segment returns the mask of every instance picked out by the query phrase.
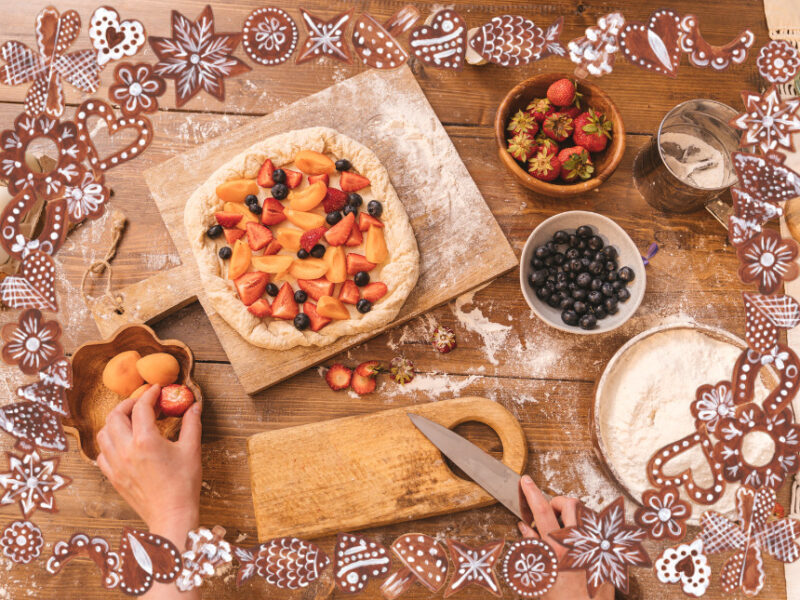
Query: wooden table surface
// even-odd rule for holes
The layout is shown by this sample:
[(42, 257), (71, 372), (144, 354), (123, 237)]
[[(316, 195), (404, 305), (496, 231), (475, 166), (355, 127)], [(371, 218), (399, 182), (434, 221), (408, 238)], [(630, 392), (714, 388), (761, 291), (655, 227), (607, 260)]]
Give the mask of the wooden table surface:
[[(744, 335), (744, 319), (735, 256), (721, 226), (705, 212), (669, 217), (650, 208), (638, 195), (631, 180), (631, 162), (670, 107), (690, 98), (710, 97), (740, 108), (740, 91), (761, 86), (754, 55), (768, 39), (762, 4), (756, 0), (598, 2), (558, 0), (545, 4), (488, 0), (479, 4), (456, 3), (471, 28), (505, 12), (524, 14), (543, 27), (564, 14), (563, 43), (579, 35), (602, 14), (620, 9), (629, 21), (643, 21), (661, 5), (695, 14), (709, 42), (723, 44), (749, 26), (757, 38), (746, 64), (721, 73), (689, 66), (685, 57), (676, 80), (652, 74), (618, 59), (614, 72), (598, 81), (620, 108), (628, 134), (628, 149), (615, 175), (598, 191), (570, 200), (554, 201), (536, 196), (513, 181), (497, 159), (492, 125), (497, 104), (515, 83), (539, 71), (572, 71), (568, 59), (552, 57), (524, 68), (468, 67), (458, 74), (423, 68), (412, 59), (415, 74), (503, 230), (518, 254), (531, 230), (545, 218), (568, 209), (592, 210), (614, 218), (643, 251), (655, 240), (661, 249), (648, 268), (647, 292), (641, 308), (631, 321), (613, 333), (589, 337), (567, 334), (549, 328), (533, 316), (521, 296), (516, 270), (480, 290), (350, 351), (336, 359), (352, 365), (375, 358), (386, 361), (400, 354), (414, 361), (420, 374), (407, 389), (383, 380), (377, 393), (365, 397), (331, 392), (315, 368), (250, 398), (242, 390), (201, 308), (195, 303), (154, 327), (161, 336), (180, 338), (192, 348), (197, 359), (196, 378), (205, 394), (201, 523), (227, 527), (229, 540), (245, 545), (256, 543), (246, 455), (246, 439), (257, 432), (462, 395), (486, 396), (503, 404), (519, 418), (527, 434), (530, 455), (528, 471), (548, 493), (577, 495), (594, 506), (609, 502), (621, 492), (603, 475), (592, 449), (588, 422), (594, 384), (613, 353), (632, 336), (655, 325), (688, 318)], [(162, 110), (154, 117), (155, 139), (143, 156), (109, 172), (106, 179), (114, 188), (113, 206), (125, 212), (130, 222), (114, 263), (115, 285), (125, 285), (177, 264), (177, 255), (140, 175), (145, 168), (363, 70), (364, 66), (327, 61), (264, 67), (226, 81), (227, 98), (223, 104), (202, 93), (176, 111), (172, 82), (161, 100)], [(108, 536), (116, 546), (122, 525), (143, 525), (96, 468), (80, 459), (74, 441), (62, 458), (61, 471), (73, 478), (72, 486), (57, 494), (59, 514), (36, 513), (32, 519), (43, 529), (48, 547), (78, 530)], [(60, 315), (68, 352), (98, 335), (78, 290), (86, 264), (104, 254), (110, 222), (105, 218), (75, 230), (57, 257), (62, 274)], [(98, 572), (88, 562), (70, 564), (58, 578), (46, 575), (43, 560), (4, 571), (0, 598), (104, 598), (119, 594), (102, 590)], [(388, 544), (399, 534), (414, 531), (476, 543), (498, 537), (517, 538), (514, 518), (502, 508), (494, 507), (364, 532)], [(194, 19), (206, 3), (199, 0), (127, 0), (113, 3), (123, 18), (140, 18), (151, 35), (169, 36), (171, 7)], [(45, 3), (13, 2), (4, 7), (0, 38), (34, 45), (33, 22)], [(205, 598), (284, 597), (258, 579), (235, 591), (232, 572), (207, 587)], [(633, 570), (630, 598), (680, 598), (679, 588), (658, 584), (650, 570)], [(218, 31), (236, 31), (257, 2), (229, 0), (213, 4)], [(25, 87), (0, 86), (0, 123), (7, 128), (22, 109)], [(455, 329), (460, 347), (449, 355), (438, 355), (428, 343), (428, 333), (437, 322)], [(782, 568), (767, 558), (768, 577), (762, 598), (785, 599)], [(382, 21), (403, 4), (392, 0), (369, 0), (353, 3), (357, 14), (367, 10)], [(86, 25), (97, 3), (81, 0), (58, 8), (79, 10), (85, 26), (75, 47), (88, 47)], [(486, 448), (499, 452), (499, 441), (487, 428), (464, 426), (460, 429)], [(309, 0), (302, 7), (327, 17), (351, 4)], [(21, 379), (18, 371), (3, 366), (7, 400)], [(113, 65), (101, 72), (102, 88), (96, 96), (106, 98)], [(1, 511), (6, 522), (20, 517), (16, 506)], [(75, 89), (65, 85), (71, 107), (82, 99)], [(716, 578), (706, 598), (723, 597)], [(459, 595), (461, 599), (484, 597), (475, 587)], [(283, 3), (301, 27), (298, 5)], [(149, 47), (134, 59), (155, 61)], [(333, 549), (333, 538), (319, 540), (326, 552)], [(409, 598), (428, 597), (418, 585)], [(374, 582), (362, 597), (378, 596)], [(10, 448), (10, 437), (1, 437), (2, 448)], [(647, 544), (654, 557), (662, 546)], [(239, 48), (237, 55), (252, 63)], [(721, 561), (715, 558), (715, 578)]]

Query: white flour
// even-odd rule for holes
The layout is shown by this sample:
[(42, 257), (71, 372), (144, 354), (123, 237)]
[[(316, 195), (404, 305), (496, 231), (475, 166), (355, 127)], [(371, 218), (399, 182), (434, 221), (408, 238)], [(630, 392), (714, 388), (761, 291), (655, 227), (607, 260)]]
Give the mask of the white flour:
[(665, 163), (675, 176), (699, 188), (706, 189), (716, 189), (723, 186), (726, 178), (725, 159), (719, 150), (696, 136), (674, 131), (666, 131), (659, 136), (662, 147), (667, 146), (662, 154)]

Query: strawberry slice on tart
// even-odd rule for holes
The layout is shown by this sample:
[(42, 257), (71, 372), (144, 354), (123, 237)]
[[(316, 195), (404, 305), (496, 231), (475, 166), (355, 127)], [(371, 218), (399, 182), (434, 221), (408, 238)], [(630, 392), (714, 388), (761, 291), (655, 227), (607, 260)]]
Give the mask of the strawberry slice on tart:
[(332, 319), (319, 315), (315, 303), (306, 301), (303, 306), (304, 313), (308, 316), (310, 323), (310, 327), (312, 331), (317, 332), (330, 323)]
[(382, 282), (371, 282), (362, 289), (362, 297), (373, 304), (385, 296), (388, 291), (386, 284)]
[(335, 225), (326, 232), (324, 237), (330, 246), (339, 246), (344, 245), (350, 236), (355, 219), (355, 215), (351, 212), (343, 218)]
[(262, 211), (261, 222), (265, 225), (274, 225), (285, 221), (287, 217), (284, 213), (284, 206), (279, 201), (271, 197), (269, 197), (264, 200)]
[(347, 304), (356, 305), (360, 299), (360, 293), (358, 287), (353, 280), (349, 279), (343, 283), (339, 293), (338, 299), (342, 302)]
[(265, 298), (260, 298), (252, 304), (247, 307), (248, 312), (259, 318), (265, 318), (271, 316), (271, 307), (268, 300)]
[(291, 285), (287, 282), (284, 282), (279, 291), (272, 304), (272, 316), (276, 318), (287, 320), (293, 320), (295, 316), (299, 313), (299, 309), (294, 297), (294, 292)]
[(273, 233), (266, 227), (258, 223), (248, 223), (246, 231), (248, 244), (252, 250), (257, 251), (263, 249), (273, 241)]
[(348, 275), (354, 275), (361, 271), (368, 272), (375, 268), (375, 264), (367, 260), (365, 256), (352, 252), (347, 254), (346, 258), (347, 272)]
[(269, 281), (269, 274), (258, 271), (243, 274), (234, 281), (234, 285), (241, 300), (246, 306), (249, 306), (257, 301), (263, 294)]
[(259, 187), (266, 188), (272, 188), (275, 184), (272, 175), (275, 169), (271, 159), (266, 159), (262, 164), (257, 175), (256, 181)]
[(363, 232), (368, 230), (370, 226), (375, 226), (380, 228), (384, 228), (384, 224), (378, 219), (366, 213), (360, 213), (358, 225), (359, 229)]
[(339, 182), (341, 190), (345, 192), (356, 192), (369, 186), (370, 184), (370, 180), (362, 175), (348, 171), (342, 171)]
[(236, 227), (243, 218), (243, 214), (239, 213), (229, 212), (220, 211), (215, 213), (215, 218), (218, 224), (224, 228), (232, 228)]
[(297, 282), (300, 289), (307, 293), (308, 296), (317, 302), (321, 297), (333, 295), (335, 284), (323, 277), (318, 279), (310, 280), (298, 279)]

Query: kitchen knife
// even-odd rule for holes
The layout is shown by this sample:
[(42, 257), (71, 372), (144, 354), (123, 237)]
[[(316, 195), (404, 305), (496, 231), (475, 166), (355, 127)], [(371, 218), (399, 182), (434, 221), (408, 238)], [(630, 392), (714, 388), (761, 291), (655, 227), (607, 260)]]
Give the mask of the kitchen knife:
[(501, 462), (497, 460), (463, 437), (441, 425), (419, 415), (407, 413), (408, 417), (421, 433), (448, 458), (471, 478), (477, 484), (524, 522), (531, 524), (533, 518), (527, 503), (523, 498), (520, 488), (520, 475)]

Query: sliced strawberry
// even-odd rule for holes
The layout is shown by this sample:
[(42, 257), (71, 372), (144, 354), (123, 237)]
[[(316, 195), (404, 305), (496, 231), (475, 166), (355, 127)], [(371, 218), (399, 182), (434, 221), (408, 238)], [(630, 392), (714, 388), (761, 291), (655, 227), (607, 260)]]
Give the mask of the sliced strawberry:
[(234, 242), (244, 236), (246, 232), (242, 229), (224, 229), (224, 233), (226, 241), (231, 246), (233, 246)]
[(350, 235), (345, 243), (346, 246), (351, 247), (356, 247), (361, 245), (363, 241), (363, 235), (361, 231), (354, 221), (351, 231)]
[(355, 192), (367, 187), (370, 185), (370, 180), (361, 175), (347, 171), (341, 173), (339, 182), (341, 190), (345, 192)]
[(234, 284), (241, 300), (246, 306), (251, 305), (262, 296), (269, 281), (269, 274), (261, 272), (248, 272), (234, 280)]
[(324, 296), (329, 296), (333, 294), (335, 284), (324, 278), (320, 278), (318, 279), (310, 280), (298, 279), (297, 282), (300, 289), (306, 292), (310, 298), (317, 301)]
[(256, 251), (265, 247), (273, 241), (273, 234), (268, 228), (258, 223), (248, 223), (246, 227), (248, 243), (252, 250)]
[(384, 296), (385, 296), (388, 290), (386, 284), (379, 282), (374, 282), (369, 284), (362, 289), (362, 294), (363, 298), (373, 303), (377, 302), (379, 300)]
[(368, 261), (363, 255), (354, 253), (347, 253), (346, 259), (347, 271), (348, 275), (354, 275), (360, 271), (368, 272), (375, 268), (375, 264)]
[(351, 212), (325, 233), (325, 238), (330, 246), (340, 246), (344, 244), (350, 236), (355, 219), (354, 213)]
[(302, 183), (303, 174), (297, 171), (287, 169), (283, 169), (286, 175), (286, 184), (288, 188), (293, 189), (300, 185), (301, 181)]
[(288, 320), (292, 320), (299, 312), (298, 306), (294, 299), (294, 293), (291, 285), (286, 281), (280, 289), (272, 304), (272, 317)]
[(326, 227), (318, 227), (304, 232), (300, 239), (300, 247), (310, 253), (312, 249), (323, 237), (326, 231)]
[(163, 415), (173, 417), (181, 417), (186, 411), (195, 401), (192, 391), (185, 385), (172, 384), (164, 387), (161, 390), (158, 402), (158, 407)]
[(260, 298), (257, 300), (247, 308), (248, 312), (259, 318), (263, 318), (271, 316), (271, 308), (269, 303), (266, 298)]
[(322, 202), (323, 203), (323, 207), (326, 213), (342, 210), (347, 202), (347, 194), (336, 188), (328, 187), (324, 198)]
[(274, 238), (267, 246), (264, 251), (264, 256), (267, 256), (276, 254), (282, 249), (282, 245)]
[(367, 231), (371, 225), (381, 228), (385, 225), (379, 220), (366, 213), (360, 213), (358, 226), (361, 231)]
[(348, 279), (343, 283), (339, 293), (338, 298), (341, 302), (353, 305), (357, 304), (360, 298), (360, 293), (358, 288), (353, 280)]
[(363, 377), (376, 377), (382, 370), (382, 366), (380, 362), (376, 360), (372, 360), (359, 364), (355, 370), (357, 374)]
[(337, 363), (331, 366), (325, 376), (326, 381), (332, 390), (337, 391), (344, 389), (350, 386), (352, 375), (352, 371), (343, 365)]
[(272, 178), (272, 175), (275, 169), (274, 165), (270, 159), (266, 159), (260, 168), (256, 180), (258, 185), (263, 188), (272, 188), (275, 184)]
[(274, 225), (283, 222), (287, 218), (284, 213), (284, 207), (277, 199), (270, 197), (264, 199), (264, 203), (262, 209), (262, 216), (261, 220), (264, 225)]
[(308, 179), (309, 184), (312, 184), (318, 181), (324, 182), (326, 186), (329, 184), (329, 176), (326, 172), (322, 174), (309, 176)]
[(233, 228), (242, 220), (243, 216), (241, 213), (227, 212), (216, 212), (215, 215), (218, 224), (225, 228)]
[(314, 303), (308, 301), (303, 304), (303, 310), (310, 320), (310, 327), (312, 331), (317, 332), (332, 321), (331, 319), (321, 316), (317, 311)]
[(372, 377), (366, 377), (362, 376), (357, 373), (353, 373), (351, 381), (351, 387), (357, 394), (362, 395), (368, 394), (374, 391), (376, 387), (376, 378)]

